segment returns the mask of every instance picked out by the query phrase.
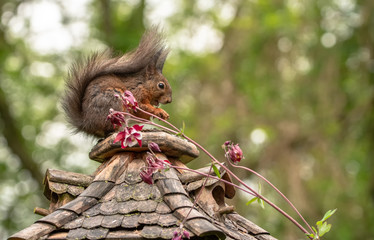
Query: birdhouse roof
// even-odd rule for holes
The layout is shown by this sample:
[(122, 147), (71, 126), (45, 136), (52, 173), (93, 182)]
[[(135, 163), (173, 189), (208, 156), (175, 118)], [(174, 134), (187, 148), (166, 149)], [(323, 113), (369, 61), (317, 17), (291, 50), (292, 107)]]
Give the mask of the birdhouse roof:
[[(225, 203), (224, 198), (231, 198), (235, 195), (235, 191), (231, 186), (215, 179), (208, 178), (203, 189), (202, 186), (205, 181), (205, 177), (194, 172), (182, 171), (171, 168), (167, 171), (160, 171), (153, 174), (154, 184), (147, 184), (140, 178), (139, 173), (146, 165), (145, 156), (146, 148), (137, 146), (133, 148), (121, 149), (119, 145), (113, 144), (114, 135), (98, 143), (89, 154), (91, 158), (102, 163), (92, 176), (66, 172), (58, 170), (48, 170), (46, 174), (44, 195), (51, 201), (52, 211), (46, 216), (40, 219), (30, 226), (13, 235), (8, 239), (171, 239), (182, 223), (185, 230), (189, 232), (191, 239), (246, 239), (250, 240), (263, 239), (274, 239), (268, 232), (235, 212), (234, 208)], [(194, 145), (178, 137), (162, 132), (143, 132), (143, 146), (150, 142), (155, 142), (159, 144), (162, 151), (157, 157), (164, 159), (168, 159), (173, 165), (185, 167), (184, 163), (190, 161), (198, 156), (198, 151)], [(69, 196), (70, 201), (59, 206), (58, 201), (63, 194)], [(223, 179), (230, 181), (229, 177), (221, 167), (217, 166)], [(209, 167), (197, 170), (213, 175)], [(201, 193), (201, 198), (195, 198)]]

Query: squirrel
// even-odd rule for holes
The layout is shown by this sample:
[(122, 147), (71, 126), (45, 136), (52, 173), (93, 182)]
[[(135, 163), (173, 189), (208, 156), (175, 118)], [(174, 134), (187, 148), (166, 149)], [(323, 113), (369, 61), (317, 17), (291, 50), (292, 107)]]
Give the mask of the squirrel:
[[(157, 28), (153, 27), (145, 32), (137, 48), (130, 52), (118, 57), (114, 57), (110, 50), (105, 51), (101, 53), (96, 53), (84, 62), (78, 62), (73, 65), (70, 71), (69, 76), (66, 82), (66, 90), (65, 95), (62, 99), (62, 106), (68, 118), (68, 122), (76, 128), (76, 132), (83, 132), (89, 135), (101, 138), (106, 137), (116, 131), (110, 122), (106, 120), (110, 108), (119, 111), (125, 111), (120, 100), (115, 95), (122, 94), (127, 90), (131, 91), (138, 103), (139, 108), (149, 112), (165, 120), (169, 118), (168, 113), (157, 106), (160, 104), (166, 104), (172, 102), (172, 90), (167, 80), (162, 73), (163, 66), (169, 51), (165, 46), (163, 38)], [(132, 113), (139, 118), (150, 119), (149, 115), (137, 111)]]

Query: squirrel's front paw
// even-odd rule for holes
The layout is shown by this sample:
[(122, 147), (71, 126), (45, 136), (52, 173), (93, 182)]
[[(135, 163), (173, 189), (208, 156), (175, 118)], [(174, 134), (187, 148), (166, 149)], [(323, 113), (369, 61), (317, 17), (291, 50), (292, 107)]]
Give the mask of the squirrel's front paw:
[(155, 112), (155, 115), (165, 120), (169, 119), (169, 114), (167, 112), (160, 108), (157, 108)]

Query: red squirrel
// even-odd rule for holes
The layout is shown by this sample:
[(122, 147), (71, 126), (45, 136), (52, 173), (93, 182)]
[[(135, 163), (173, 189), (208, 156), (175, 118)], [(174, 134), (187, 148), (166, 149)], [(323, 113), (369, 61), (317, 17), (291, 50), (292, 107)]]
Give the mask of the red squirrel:
[[(119, 57), (114, 57), (110, 51), (106, 51), (102, 53), (93, 55), (84, 62), (79, 62), (73, 65), (66, 83), (67, 88), (64, 96), (62, 100), (62, 106), (66, 113), (69, 122), (76, 128), (76, 132), (82, 132), (97, 137), (105, 137), (115, 131), (110, 121), (106, 121), (110, 107), (117, 111), (125, 111), (120, 100), (114, 96), (120, 94), (127, 90), (131, 91), (138, 102), (138, 106), (142, 109), (151, 113), (163, 119), (169, 119), (168, 113), (162, 109), (157, 107), (160, 104), (166, 104), (172, 102), (172, 90), (167, 80), (162, 73), (163, 66), (169, 51), (164, 44), (164, 40), (156, 27), (146, 31), (136, 49)], [(142, 118), (149, 119), (149, 115), (137, 111), (132, 114)]]

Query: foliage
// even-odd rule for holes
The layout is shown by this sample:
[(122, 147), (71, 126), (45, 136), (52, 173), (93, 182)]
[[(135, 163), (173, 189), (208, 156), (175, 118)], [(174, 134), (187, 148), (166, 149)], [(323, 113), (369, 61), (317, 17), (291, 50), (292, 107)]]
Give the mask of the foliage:
[(329, 232), (331, 228), (331, 224), (327, 224), (326, 220), (333, 215), (336, 211), (336, 209), (332, 210), (327, 211), (322, 219), (316, 223), (317, 229), (314, 227), (312, 227), (314, 231), (314, 234), (310, 234), (306, 235), (314, 239), (315, 240), (319, 239), (328, 232)]
[[(177, 126), (185, 120), (186, 126), (183, 132), (202, 143), (217, 157), (221, 154), (220, 144), (228, 139), (241, 143), (245, 159), (240, 163), (260, 172), (279, 186), (309, 220), (317, 219), (326, 209), (339, 208), (339, 217), (332, 219), (334, 227), (324, 239), (374, 239), (374, 178), (372, 157), (374, 153), (374, 79), (373, 60), (374, 52), (373, 13), (374, 7), (371, 0), (355, 1), (318, 0), (294, 1), (197, 0), (155, 1), (138, 0), (132, 1), (48, 1), (36, 0), (32, 1), (6, 0), (1, 2), (0, 45), (0, 200), (0, 238), (4, 238), (12, 233), (29, 225), (38, 218), (32, 212), (34, 206), (48, 207), (41, 190), (43, 174), (48, 167), (91, 174), (98, 165), (88, 159), (87, 154), (94, 142), (88, 139), (71, 135), (58, 102), (64, 90), (64, 78), (67, 74), (69, 65), (80, 56), (109, 47), (117, 51), (126, 51), (136, 46), (146, 26), (157, 22), (163, 26), (172, 50), (163, 71), (173, 88), (173, 103), (163, 107), (170, 113), (172, 123)], [(304, 238), (274, 212), (246, 206), (248, 195), (238, 195), (234, 203), (239, 212), (281, 239)], [(239, 177), (255, 187), (253, 175), (244, 174)], [(197, 161), (189, 167), (199, 167), (202, 161)], [(278, 203), (276, 195), (270, 199)]]

